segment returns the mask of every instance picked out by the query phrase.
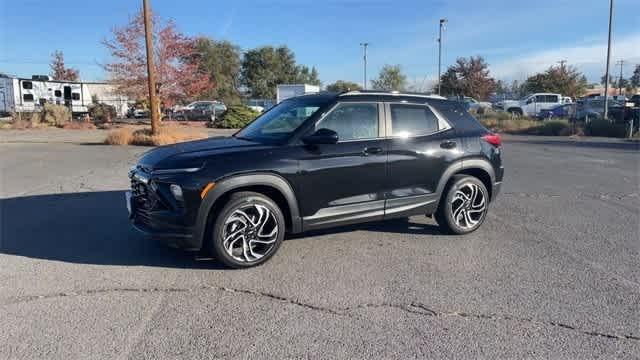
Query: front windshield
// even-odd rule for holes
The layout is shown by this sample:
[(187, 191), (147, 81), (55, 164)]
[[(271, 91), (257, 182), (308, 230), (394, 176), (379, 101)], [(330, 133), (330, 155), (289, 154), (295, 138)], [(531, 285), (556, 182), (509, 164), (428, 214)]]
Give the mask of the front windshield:
[(323, 99), (311, 99), (298, 98), (283, 101), (259, 117), (236, 134), (235, 137), (264, 142), (280, 142), (288, 138), (301, 124), (315, 113), (328, 102)]

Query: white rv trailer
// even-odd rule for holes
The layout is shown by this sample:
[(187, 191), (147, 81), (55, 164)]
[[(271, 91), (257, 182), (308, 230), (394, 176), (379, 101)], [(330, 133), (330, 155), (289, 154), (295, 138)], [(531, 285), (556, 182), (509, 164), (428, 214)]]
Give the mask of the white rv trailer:
[(276, 103), (279, 103), (284, 100), (289, 98), (303, 95), (308, 94), (318, 93), (320, 91), (320, 87), (315, 85), (303, 84), (279, 84), (277, 86)]
[(77, 82), (49, 80), (48, 76), (34, 76), (30, 79), (14, 77), (0, 77), (0, 112), (29, 112), (40, 111), (44, 103), (64, 105), (70, 108), (73, 114), (82, 114), (88, 112), (88, 106), (95, 102), (114, 106), (118, 116), (125, 116), (128, 109), (128, 97), (115, 93), (115, 87), (111, 84), (99, 82)]

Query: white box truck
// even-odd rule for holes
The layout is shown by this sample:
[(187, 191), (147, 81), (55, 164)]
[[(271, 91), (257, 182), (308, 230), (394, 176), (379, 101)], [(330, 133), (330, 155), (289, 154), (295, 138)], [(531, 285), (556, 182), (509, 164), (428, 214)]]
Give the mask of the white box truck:
[(316, 85), (302, 84), (281, 84), (277, 86), (277, 95), (276, 102), (279, 103), (284, 100), (289, 98), (303, 95), (308, 94), (317, 93), (320, 91), (320, 87)]

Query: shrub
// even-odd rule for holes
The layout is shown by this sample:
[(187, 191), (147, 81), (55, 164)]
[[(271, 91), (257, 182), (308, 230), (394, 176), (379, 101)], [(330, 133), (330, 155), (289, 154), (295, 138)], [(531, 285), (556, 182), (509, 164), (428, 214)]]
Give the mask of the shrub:
[(242, 105), (233, 105), (228, 108), (216, 121), (214, 125), (221, 128), (229, 128), (233, 129), (237, 128), (241, 128), (245, 126), (257, 117), (259, 113), (246, 106)]
[(628, 132), (628, 126), (624, 124), (616, 124), (606, 120), (602, 119), (596, 119), (598, 120), (593, 120), (586, 124), (585, 133), (590, 136), (617, 137), (625, 138)]
[[(60, 105), (45, 103), (41, 112), (39, 115), (39, 121), (45, 123), (56, 126), (61, 126), (70, 121), (71, 119), (71, 113), (67, 107)], [(35, 119), (37, 117), (35, 113), (32, 117), (32, 122), (36, 122)]]
[(536, 127), (540, 126), (540, 122), (536, 120), (531, 119), (522, 117), (516, 118), (500, 119), (502, 118), (485, 117), (487, 118), (481, 118), (480, 121), (484, 126), (494, 131), (500, 132), (515, 133), (520, 133)]
[(545, 122), (541, 125), (537, 127), (530, 130), (530, 133), (535, 135), (552, 136), (559, 136), (564, 134), (569, 135), (571, 131), (571, 127), (568, 121), (564, 120), (550, 120)]
[(97, 103), (99, 104), (93, 104), (89, 106), (89, 114), (92, 119), (94, 123), (98, 124), (103, 123), (107, 123), (111, 122), (113, 118), (117, 117), (117, 113), (115, 107), (107, 104)]
[(105, 143), (111, 145), (131, 145), (148, 146), (167, 145), (192, 140), (200, 139), (208, 137), (205, 133), (195, 132), (187, 132), (177, 127), (169, 126), (160, 127), (158, 134), (153, 135), (150, 128), (135, 130), (131, 128), (122, 128), (111, 131), (106, 138)]

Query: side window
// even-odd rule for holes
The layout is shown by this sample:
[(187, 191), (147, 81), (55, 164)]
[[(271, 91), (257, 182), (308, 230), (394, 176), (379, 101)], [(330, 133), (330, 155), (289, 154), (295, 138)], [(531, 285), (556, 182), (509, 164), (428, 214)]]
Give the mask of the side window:
[(535, 99), (536, 102), (538, 103), (542, 103), (546, 102), (546, 100), (547, 96), (545, 95), (537, 95)]
[(31, 81), (23, 81), (22, 84), (23, 89), (25, 89), (29, 90), (33, 88), (33, 85)]
[(72, 100), (80, 100), (80, 94), (78, 93), (72, 93)]
[(400, 136), (404, 137), (413, 136), (424, 135), (438, 131), (438, 119), (434, 113), (426, 106), (418, 105), (390, 104), (392, 136)]
[(377, 138), (379, 133), (378, 105), (374, 103), (341, 103), (329, 114), (316, 125), (316, 129), (325, 128), (336, 131), (338, 134), (339, 141), (344, 141)]
[(547, 101), (545, 102), (552, 103), (558, 103), (559, 101), (558, 96), (556, 95), (547, 95)]
[(23, 94), (23, 101), (28, 102), (33, 102), (34, 100), (34, 95), (32, 94)]
[(62, 92), (59, 90), (55, 90), (54, 92), (54, 96), (56, 97), (60, 97), (62, 96)]

